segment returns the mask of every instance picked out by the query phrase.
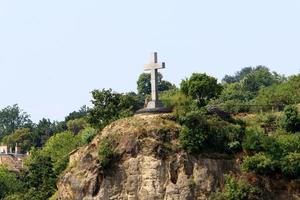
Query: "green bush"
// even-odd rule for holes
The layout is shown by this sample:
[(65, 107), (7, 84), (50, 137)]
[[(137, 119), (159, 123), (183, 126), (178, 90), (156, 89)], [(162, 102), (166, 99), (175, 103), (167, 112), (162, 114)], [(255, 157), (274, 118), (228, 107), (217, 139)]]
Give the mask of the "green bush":
[(289, 105), (290, 106), (286, 106), (284, 112), (284, 116), (282, 120), (282, 127), (288, 132), (295, 132), (300, 131), (300, 119), (298, 114), (298, 110), (297, 107)]
[(113, 159), (114, 159), (116, 155), (114, 151), (113, 145), (113, 141), (110, 139), (104, 138), (106, 139), (102, 139), (102, 141), (100, 143), (98, 153), (98, 157), (101, 167), (105, 168), (104, 169), (108, 167)]
[(16, 175), (13, 173), (8, 171), (5, 167), (1, 166), (0, 167), (0, 199), (2, 199), (6, 196), (10, 195), (16, 192), (21, 192), (23, 191), (23, 187), (22, 183), (18, 180)]
[(78, 118), (80, 119), (76, 119), (68, 121), (67, 124), (68, 130), (74, 134), (75, 135), (76, 135), (82, 130), (88, 126), (88, 124), (84, 118)]
[(277, 144), (278, 144), (280, 151), (284, 154), (282, 155), (286, 155), (291, 152), (300, 152), (300, 134), (283, 134), (275, 136)]
[(267, 135), (259, 130), (255, 129), (250, 129), (246, 131), (246, 137), (244, 138), (243, 145), (243, 149), (246, 153), (251, 155), (252, 154), (260, 152), (267, 152), (273, 156), (276, 157), (280, 157), (282, 153), (278, 143), (274, 137), (270, 136)]
[(182, 116), (186, 115), (187, 113), (197, 109), (196, 101), (195, 101), (189, 96), (187, 96), (180, 91), (176, 90), (169, 90), (171, 91), (166, 91), (160, 94), (160, 98), (164, 105), (173, 109), (173, 112), (177, 118), (178, 119)]
[(261, 190), (260, 189), (256, 187), (251, 185), (245, 181), (226, 174), (225, 179), (225, 184), (224, 188), (222, 192), (218, 192), (212, 195), (211, 200), (258, 200), (263, 199), (263, 195)]
[(219, 104), (219, 105), (221, 109), (227, 112), (234, 113), (249, 112), (250, 110), (249, 102), (242, 101), (238, 100), (228, 100), (226, 101)]
[(41, 151), (44, 155), (50, 156), (53, 163), (54, 171), (58, 174), (60, 174), (66, 167), (68, 163), (69, 159), (69, 153), (81, 145), (81, 140), (80, 135), (74, 136), (73, 133), (69, 132), (63, 132), (55, 135), (50, 138), (46, 143), (44, 147)]
[(244, 134), (243, 129), (240, 125), (227, 122), (223, 120), (219, 117), (215, 115), (210, 115), (201, 110), (187, 113), (186, 116), (181, 118), (182, 128), (180, 135), (180, 140), (183, 147), (185, 149), (190, 153), (198, 153), (202, 150), (206, 150), (220, 152), (233, 153), (241, 150), (241, 142)]
[(281, 169), (284, 175), (286, 175), (288, 177), (299, 179), (300, 177), (300, 153), (290, 153), (284, 157), (281, 161), (280, 163), (281, 165)]
[(25, 164), (28, 171), (25, 178), (25, 181), (29, 189), (24, 196), (24, 199), (33, 199), (31, 200), (47, 199), (53, 195), (57, 188), (56, 187), (57, 175), (53, 169), (54, 168), (53, 163), (50, 156), (43, 153), (44, 152), (33, 150), (31, 153), (30, 157), (26, 160)]
[(180, 133), (180, 138), (181, 144), (185, 150), (186, 149), (188, 153), (194, 153), (199, 152), (204, 148), (205, 144), (204, 144), (207, 138), (207, 131), (204, 129), (207, 127), (203, 126), (202, 128), (198, 127), (193, 129), (188, 128), (187, 126), (183, 126)]
[(250, 129), (246, 131), (246, 134), (242, 145), (244, 150), (248, 153), (253, 153), (260, 152), (266, 150), (265, 145), (265, 141), (266, 141), (268, 136), (261, 132), (261, 131), (253, 129)]
[(96, 129), (92, 128), (88, 127), (90, 128), (85, 128), (85, 129), (81, 131), (80, 136), (81, 134), (81, 139), (83, 144), (87, 144), (91, 142), (97, 134), (97, 133)]
[(221, 152), (232, 153), (237, 152), (241, 150), (241, 142), (244, 136), (244, 129), (238, 124), (230, 123), (226, 121), (220, 119), (219, 117), (215, 116), (211, 116), (207, 119), (210, 129), (208, 137), (207, 142), (208, 147), (210, 147), (215, 151)]
[(253, 171), (259, 174), (269, 174), (275, 171), (277, 167), (277, 163), (274, 161), (273, 161), (271, 156), (261, 152), (259, 153), (258, 153), (253, 156), (248, 156), (244, 158), (244, 161), (242, 165), (243, 170), (248, 171)]

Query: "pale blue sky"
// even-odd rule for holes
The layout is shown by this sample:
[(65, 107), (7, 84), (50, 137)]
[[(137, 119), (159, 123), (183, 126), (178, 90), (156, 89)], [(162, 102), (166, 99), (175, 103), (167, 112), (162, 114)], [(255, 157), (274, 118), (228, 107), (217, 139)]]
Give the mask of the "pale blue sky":
[(111, 88), (117, 92), (135, 91), (137, 76), (143, 72), (143, 64), (148, 62), (150, 52), (154, 50), (158, 51), (160, 60), (166, 62), (166, 69), (162, 70), (165, 79), (178, 84), (180, 80), (188, 76), (193, 72), (205, 72), (220, 79), (226, 74), (231, 74), (243, 67), (260, 65), (265, 65), (278, 72), (287, 75), (299, 73), (300, 67), (300, 0), (251, 0), (246, 1), (236, 0), (150, 0), (28, 0), (0, 0), (0, 89), (1, 93), (0, 108), (17, 103), (37, 121), (44, 116), (54, 120), (61, 120), (70, 112), (85, 104), (90, 105), (91, 96), (90, 91), (97, 88)]

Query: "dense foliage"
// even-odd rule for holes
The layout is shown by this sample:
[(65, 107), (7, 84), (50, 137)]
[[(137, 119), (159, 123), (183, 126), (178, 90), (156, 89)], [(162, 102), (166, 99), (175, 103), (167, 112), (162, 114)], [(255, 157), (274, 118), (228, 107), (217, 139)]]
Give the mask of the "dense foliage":
[(226, 121), (217, 115), (213, 114), (214, 115), (208, 114), (204, 111), (193, 111), (186, 114), (187, 115), (181, 118), (182, 128), (180, 135), (181, 144), (188, 152), (193, 153), (198, 153), (204, 150), (209, 150), (219, 152), (223, 152), (232, 153), (241, 150), (241, 144), (244, 132), (244, 128), (239, 124), (230, 119)]
[(10, 106), (8, 106), (0, 110), (0, 138), (2, 138), (4, 136), (12, 133), (18, 129), (21, 128), (31, 127), (32, 126), (32, 122), (29, 117), (30, 117), (27, 113), (22, 111), (22, 109), (20, 109), (18, 105), (14, 104), (16, 105)]
[(107, 90), (104, 89), (100, 90), (96, 90), (92, 91), (93, 101), (94, 107), (89, 110), (88, 119), (89, 123), (98, 128), (102, 128), (111, 122), (123, 117), (127, 117), (133, 115), (133, 114), (138, 103), (138, 99), (131, 95), (118, 93), (114, 92), (113, 93), (111, 89)]
[(217, 79), (213, 77), (211, 77), (205, 74), (193, 73), (191, 77), (188, 79), (182, 80), (180, 87), (181, 91), (186, 95), (191, 96), (194, 100), (195, 98), (200, 106), (206, 105), (208, 101), (214, 98), (218, 97), (222, 90), (222, 86), (221, 85), (217, 83)]
[(24, 191), (22, 183), (19, 181), (18, 180), (16, 174), (12, 173), (14, 172), (10, 172), (4, 167), (0, 166), (0, 199), (2, 199), (5, 197), (14, 193), (20, 193)]
[[(137, 83), (137, 87), (138, 95), (144, 96), (146, 95), (150, 95), (151, 93), (151, 74), (149, 73), (142, 73), (139, 77)], [(176, 86), (170, 82), (165, 80), (163, 80), (163, 78), (162, 74), (158, 72), (158, 91), (162, 92), (165, 91), (171, 90), (176, 88)]]
[(264, 199), (262, 191), (258, 188), (254, 186), (251, 185), (244, 180), (239, 179), (229, 175), (228, 174), (225, 178), (225, 185), (222, 192), (219, 192), (215, 194), (214, 193), (210, 200), (259, 200)]
[(115, 151), (114, 153), (113, 140), (111, 139), (106, 138), (101, 141), (99, 146), (98, 157), (101, 167), (103, 167), (105, 169), (110, 165), (112, 160), (113, 160), (116, 155)]
[[(278, 177), (285, 180), (295, 180), (300, 179), (300, 120), (299, 113), (300, 93), (300, 75), (295, 75), (287, 78), (274, 72), (263, 66), (243, 68), (232, 76), (226, 75), (220, 85), (216, 78), (204, 74), (195, 73), (181, 82), (179, 90), (174, 84), (167, 81), (159, 73), (158, 87), (160, 94), (160, 98), (166, 106), (173, 108), (174, 120), (181, 124), (181, 130), (179, 136), (180, 146), (189, 154), (213, 153), (225, 155), (242, 155), (242, 165), (243, 173), (253, 173), (261, 176)], [(92, 91), (92, 100), (93, 106), (89, 108), (85, 106), (67, 115), (63, 121), (54, 121), (44, 118), (37, 123), (32, 122), (29, 115), (16, 105), (6, 107), (0, 110), (0, 140), (13, 148), (17, 143), (22, 149), (22, 154), (30, 151), (30, 155), (26, 161), (24, 171), (18, 174), (13, 173), (2, 167), (0, 169), (0, 199), (11, 199), (38, 200), (50, 198), (56, 190), (57, 177), (66, 169), (70, 153), (76, 149), (91, 142), (98, 132), (108, 124), (121, 118), (133, 115), (135, 111), (141, 108), (151, 92), (150, 75), (145, 73), (140, 75), (137, 85), (139, 93), (119, 93), (104, 89)], [(261, 191), (244, 180), (227, 175), (225, 185), (221, 192), (214, 195), (214, 199), (261, 199)], [(108, 170), (110, 166), (117, 157), (114, 147), (114, 141), (112, 137), (100, 141), (98, 155), (99, 163), (103, 169)]]
[(244, 157), (243, 168), (246, 171), (253, 171), (259, 174), (265, 175), (280, 174), (289, 178), (294, 179), (300, 179), (300, 169), (299, 167), (300, 159), (299, 155), (300, 151), (300, 134), (279, 133), (275, 133), (271, 136), (266, 135), (263, 133), (254, 130), (247, 133), (246, 137), (243, 144), (243, 149), (247, 152), (248, 156)]
[(288, 132), (291, 132), (296, 133), (294, 132), (300, 131), (300, 118), (299, 116), (297, 107), (293, 106), (287, 106), (284, 111), (284, 116), (282, 120), (282, 125), (284, 129)]

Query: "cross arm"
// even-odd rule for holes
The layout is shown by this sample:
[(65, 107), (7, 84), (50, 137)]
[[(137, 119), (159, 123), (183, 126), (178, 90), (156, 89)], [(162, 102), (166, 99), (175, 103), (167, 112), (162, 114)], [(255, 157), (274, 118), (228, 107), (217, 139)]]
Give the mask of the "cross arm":
[(161, 69), (165, 68), (165, 63), (163, 62), (161, 63), (152, 63), (144, 65), (144, 69), (147, 70)]

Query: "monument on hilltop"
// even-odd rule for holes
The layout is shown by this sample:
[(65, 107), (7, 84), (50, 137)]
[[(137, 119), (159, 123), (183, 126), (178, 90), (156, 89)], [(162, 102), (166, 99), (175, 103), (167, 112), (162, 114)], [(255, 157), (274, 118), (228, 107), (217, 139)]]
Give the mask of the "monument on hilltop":
[(158, 90), (158, 69), (163, 69), (165, 68), (165, 64), (164, 62), (160, 63), (158, 63), (157, 52), (154, 52), (151, 54), (150, 63), (145, 65), (144, 70), (146, 71), (150, 71), (151, 75), (151, 100), (147, 103), (147, 107), (137, 111), (138, 115), (140, 113), (167, 113), (172, 111), (172, 109), (164, 107), (162, 103), (159, 101)]

